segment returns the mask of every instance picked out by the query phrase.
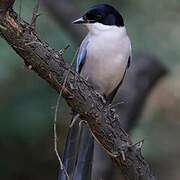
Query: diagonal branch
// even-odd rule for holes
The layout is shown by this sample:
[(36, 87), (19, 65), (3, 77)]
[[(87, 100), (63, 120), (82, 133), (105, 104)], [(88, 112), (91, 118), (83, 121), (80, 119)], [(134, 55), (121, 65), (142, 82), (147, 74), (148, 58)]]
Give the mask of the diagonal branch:
[[(10, 5), (14, 5), (11, 0), (0, 0), (0, 7), (1, 11), (0, 16), (0, 36), (6, 40), (16, 52), (20, 56), (24, 59), (25, 64), (30, 67), (42, 78), (46, 80), (58, 93), (62, 90), (62, 95), (72, 110), (80, 114), (80, 118), (83, 119), (87, 122), (88, 126), (99, 143), (115, 161), (120, 168), (126, 180), (155, 180), (155, 178), (147, 163), (141, 155), (141, 149), (137, 146), (133, 146), (131, 141), (128, 136), (121, 127), (119, 116), (115, 112), (112, 108), (104, 105), (101, 98), (98, 94), (82, 77), (72, 69), (70, 65), (66, 64), (62, 57), (54, 50), (48, 46), (48, 44), (39, 38), (35, 31), (30, 28), (30, 25), (21, 19), (20, 20), (20, 26), (18, 29), (18, 16), (12, 9)], [(68, 72), (69, 72), (65, 88), (62, 88)], [(17, 34), (19, 28), (19, 37)]]

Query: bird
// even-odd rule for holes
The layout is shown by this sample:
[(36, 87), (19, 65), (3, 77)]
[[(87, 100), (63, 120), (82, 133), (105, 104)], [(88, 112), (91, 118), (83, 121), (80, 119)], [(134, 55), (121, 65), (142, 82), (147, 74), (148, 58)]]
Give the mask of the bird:
[[(125, 76), (126, 72), (130, 65), (132, 60), (132, 53), (131, 42), (126, 30), (123, 17), (115, 8), (110, 5), (106, 4), (98, 4), (88, 9), (88, 10), (84, 15), (73, 22), (73, 24), (80, 24), (86, 26), (88, 30), (88, 33), (82, 42), (77, 56), (76, 71), (94, 87), (99, 93), (105, 97), (107, 104), (112, 103), (117, 91), (122, 83)], [(86, 174), (83, 172), (90, 173), (87, 171), (91, 171), (92, 165), (92, 160), (93, 152), (93, 139), (90, 133), (87, 128), (84, 128), (84, 138), (81, 143), (82, 147), (80, 151), (78, 146), (75, 142), (79, 137), (76, 138), (72, 132), (78, 132), (78, 125), (76, 124), (69, 130), (68, 137), (66, 142), (65, 153), (63, 157), (63, 161), (66, 168), (70, 167), (72, 172), (73, 180), (79, 180), (88, 179)], [(75, 148), (70, 148), (73, 146), (77, 146), (77, 153)], [(87, 161), (89, 161), (85, 166), (81, 165)], [(62, 177), (62, 170), (59, 177)], [(59, 180), (65, 180), (63, 178), (59, 178)], [(73, 157), (78, 155), (78, 157)], [(74, 151), (74, 154), (71, 152)], [(71, 160), (74, 158), (74, 161)]]

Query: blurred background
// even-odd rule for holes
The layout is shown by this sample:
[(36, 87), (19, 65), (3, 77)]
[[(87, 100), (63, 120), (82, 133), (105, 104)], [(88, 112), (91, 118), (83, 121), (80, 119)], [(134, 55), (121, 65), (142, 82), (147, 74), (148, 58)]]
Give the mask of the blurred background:
[[(143, 148), (143, 155), (148, 160), (158, 176), (160, 180), (167, 180), (171, 179), (176, 180), (180, 180), (180, 143), (179, 139), (180, 135), (180, 60), (180, 24), (179, 20), (180, 16), (180, 4), (179, 0), (155, 0), (147, 1), (141, 0), (137, 1), (131, 0), (123, 0), (119, 1), (111, 0), (92, 0), (67, 0), (71, 9), (72, 7), (83, 14), (89, 7), (98, 3), (107, 3), (113, 6), (120, 11), (124, 18), (125, 22), (132, 44), (133, 54), (140, 52), (157, 57), (167, 68), (169, 73), (156, 84), (148, 98), (139, 122), (133, 130), (130, 137), (136, 142), (145, 138), (145, 142)], [(23, 61), (11, 48), (3, 39), (0, 39), (0, 118), (1, 122), (0, 129), (0, 166), (1, 178), (5, 180), (38, 179), (40, 180), (57, 179), (59, 166), (54, 152), (53, 139), (53, 120), (57, 97), (57, 93), (49, 87), (47, 83), (40, 78), (35, 73), (24, 68)], [(70, 47), (66, 52), (64, 56), (65, 60), (70, 63), (80, 41), (65, 24), (68, 20), (70, 25), (71, 19), (66, 16), (62, 22), (57, 22), (49, 13), (43, 4), (40, 5), (40, 16), (37, 21), (37, 32), (43, 40), (47, 41), (54, 49), (59, 50), (70, 43)], [(62, 152), (68, 125), (71, 118), (69, 108), (62, 99), (61, 103), (58, 124), (59, 150)], [(32, 13), (34, 4), (34, 0), (22, 0), (22, 18), (29, 22), (31, 21)], [(14, 8), (17, 13), (19, 10), (19, 0), (16, 0)], [(70, 17), (78, 18), (68, 8)]]

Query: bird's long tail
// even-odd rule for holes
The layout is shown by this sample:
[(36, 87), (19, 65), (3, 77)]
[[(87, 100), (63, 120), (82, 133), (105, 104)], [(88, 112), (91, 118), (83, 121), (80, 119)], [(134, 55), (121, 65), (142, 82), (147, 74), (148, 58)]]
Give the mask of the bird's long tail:
[[(66, 170), (71, 180), (91, 180), (92, 160), (93, 160), (94, 140), (92, 136), (87, 127), (83, 126), (82, 129), (79, 125), (79, 119), (77, 119), (71, 128), (69, 128), (68, 136), (66, 142), (63, 158), (63, 163)], [(63, 170), (60, 170), (59, 176), (59, 180), (67, 180), (67, 178)]]

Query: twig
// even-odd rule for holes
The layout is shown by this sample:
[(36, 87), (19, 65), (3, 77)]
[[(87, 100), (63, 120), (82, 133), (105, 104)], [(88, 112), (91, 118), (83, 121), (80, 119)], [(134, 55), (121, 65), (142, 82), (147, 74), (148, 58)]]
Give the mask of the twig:
[(79, 48), (76, 52), (70, 65), (70, 67), (65, 78), (62, 88), (60, 91), (57, 101), (55, 112), (54, 119), (54, 149), (57, 157), (59, 161), (60, 167), (65, 173), (68, 180), (70, 180), (70, 178), (63, 164), (60, 156), (58, 152), (57, 143), (57, 121), (58, 111), (59, 107), (62, 94), (62, 92), (65, 87), (67, 80), (70, 70), (70, 69), (74, 63), (76, 57), (79, 50)]
[(132, 145), (129, 147), (134, 147), (135, 146), (139, 149), (141, 149), (144, 142), (146, 138), (143, 139)]
[(17, 36), (21, 35), (20, 34), (20, 22), (22, 9), (22, 0), (20, 0), (19, 4), (19, 8), (18, 21), (18, 27)]
[(126, 103), (127, 102), (123, 101), (115, 104), (110, 104), (110, 108), (114, 108), (118, 106)]
[(40, 0), (35, 0), (35, 6), (34, 4), (33, 14), (30, 26), (31, 26), (32, 29), (35, 29), (36, 25), (36, 23), (37, 17), (41, 14), (38, 14), (39, 4), (40, 6)]
[(70, 46), (69, 43), (67, 46), (59, 51), (58, 54), (62, 56), (65, 52)]

